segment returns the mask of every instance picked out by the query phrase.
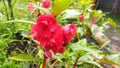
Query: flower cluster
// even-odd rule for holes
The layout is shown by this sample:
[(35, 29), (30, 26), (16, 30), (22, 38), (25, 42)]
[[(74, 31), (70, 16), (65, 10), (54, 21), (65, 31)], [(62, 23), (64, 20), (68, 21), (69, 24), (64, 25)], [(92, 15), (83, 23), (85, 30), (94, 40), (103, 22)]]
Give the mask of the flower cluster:
[(76, 28), (74, 24), (69, 24), (63, 27), (64, 40), (64, 44), (68, 44), (71, 38), (73, 38), (75, 36)]
[[(33, 14), (38, 14), (38, 9), (34, 9), (35, 4), (32, 2), (29, 3), (27, 9), (28, 7), (28, 11), (33, 11)], [(51, 5), (49, 0), (43, 0), (41, 4), (42, 4), (42, 7), (47, 9), (47, 8), (51, 7), (49, 6)]]
[(37, 24), (32, 25), (32, 35), (35, 40), (39, 41), (41, 46), (45, 51), (45, 56), (51, 55), (50, 52), (50, 50), (53, 51), (54, 54), (58, 53), (62, 53), (66, 50), (65, 49), (63, 45), (64, 44), (68, 44), (71, 38), (73, 38), (75, 36), (76, 28), (74, 24), (69, 24), (63, 27), (60, 26), (57, 22), (55, 18), (52, 14), (42, 14), (44, 15), (40, 15), (37, 20), (36, 23)]

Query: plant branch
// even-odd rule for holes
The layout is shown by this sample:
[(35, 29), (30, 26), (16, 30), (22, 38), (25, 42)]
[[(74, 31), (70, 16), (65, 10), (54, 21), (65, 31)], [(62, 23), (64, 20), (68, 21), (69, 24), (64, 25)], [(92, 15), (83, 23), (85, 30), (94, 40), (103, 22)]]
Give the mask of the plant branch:
[(10, 16), (13, 21), (14, 18), (13, 9), (12, 5), (12, 1), (11, 0), (7, 0), (8, 2), (8, 4), (10, 12)]
[(23, 23), (34, 24), (35, 22), (24, 20), (11, 20), (9, 21), (0, 22), (3, 24), (14, 23)]
[(3, 0), (3, 4), (4, 4), (7, 17), (7, 20), (9, 20), (9, 15), (7, 10), (7, 6), (5, 2), (5, 0)]
[(78, 56), (75, 61), (75, 62), (73, 66), (73, 68), (76, 68), (76, 66), (80, 57)]
[(15, 0), (13, 3), (12, 7), (14, 7), (16, 3), (18, 0)]
[(46, 68), (46, 62), (47, 58), (44, 58), (42, 68)]
[(52, 67), (59, 61), (57, 60), (50, 66), (50, 68), (54, 68)]

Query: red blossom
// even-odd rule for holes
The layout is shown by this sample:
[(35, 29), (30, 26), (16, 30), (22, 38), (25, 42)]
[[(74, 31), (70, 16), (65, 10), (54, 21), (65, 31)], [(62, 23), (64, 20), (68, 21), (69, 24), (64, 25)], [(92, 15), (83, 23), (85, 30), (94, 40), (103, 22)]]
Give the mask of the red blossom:
[(48, 0), (43, 0), (42, 5), (44, 8), (49, 8), (50, 6), (50, 1)]
[(64, 26), (63, 30), (64, 34), (64, 44), (68, 44), (70, 40), (70, 39), (74, 37), (76, 32), (76, 28), (74, 24), (69, 24), (65, 26)]
[(84, 15), (81, 15), (79, 18), (80, 21), (84, 21)]
[(44, 56), (51, 58), (51, 54), (48, 54), (51, 52), (47, 52), (51, 50), (52, 50), (54, 54), (59, 53), (63, 53), (65, 51), (65, 47), (64, 49), (63, 44), (67, 44), (70, 40), (70, 39), (74, 37), (76, 30), (75, 26), (76, 25), (72, 24), (67, 25), (63, 28), (59, 25), (53, 15), (49, 14), (50, 15), (45, 14), (44, 15), (40, 15), (37, 20), (36, 23), (37, 24), (34, 24), (31, 26), (32, 30), (32, 34), (33, 38), (39, 42), (40, 42), (40, 46), (45, 50)]
[(44, 15), (40, 15), (37, 20), (36, 23), (37, 24), (32, 25), (31, 29), (32, 27), (32, 35), (35, 40), (39, 41), (41, 46), (46, 50), (51, 50), (55, 53), (60, 52), (58, 53), (62, 53), (66, 50), (65, 49), (63, 46), (63, 34), (62, 27), (59, 25), (58, 25), (56, 20), (53, 15), (49, 15), (45, 14)]

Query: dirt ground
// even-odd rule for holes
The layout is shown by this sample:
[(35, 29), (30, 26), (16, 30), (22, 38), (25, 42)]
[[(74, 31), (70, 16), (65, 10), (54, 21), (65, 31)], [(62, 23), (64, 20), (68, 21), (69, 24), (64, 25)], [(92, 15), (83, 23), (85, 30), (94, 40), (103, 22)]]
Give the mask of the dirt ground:
[(116, 52), (120, 52), (120, 27), (114, 28), (112, 27), (108, 29), (108, 31), (107, 29), (105, 33), (106, 35), (110, 40), (110, 46), (109, 44), (110, 48), (110, 49), (114, 50)]

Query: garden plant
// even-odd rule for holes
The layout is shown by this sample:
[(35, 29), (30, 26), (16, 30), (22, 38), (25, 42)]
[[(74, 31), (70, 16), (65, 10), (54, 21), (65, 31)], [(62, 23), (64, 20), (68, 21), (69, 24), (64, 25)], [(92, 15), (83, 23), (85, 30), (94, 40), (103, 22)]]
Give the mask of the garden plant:
[(0, 0), (0, 52), (0, 68), (119, 68), (120, 62), (120, 54), (114, 51), (109, 49), (109, 45), (110, 41), (106, 36), (104, 33), (107, 29), (111, 27), (111, 26), (115, 27), (118, 25), (110, 18), (106, 17), (105, 13), (103, 11), (94, 9), (95, 5), (95, 3), (94, 5), (95, 0)]

